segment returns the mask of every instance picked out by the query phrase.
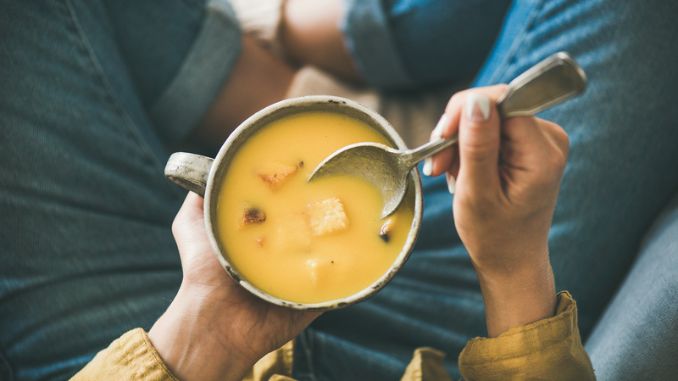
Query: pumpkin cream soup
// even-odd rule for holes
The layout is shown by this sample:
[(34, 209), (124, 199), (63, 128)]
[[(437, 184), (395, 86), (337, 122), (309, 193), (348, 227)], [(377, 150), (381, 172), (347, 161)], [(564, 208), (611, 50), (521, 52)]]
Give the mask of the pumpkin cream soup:
[(291, 302), (314, 303), (348, 297), (367, 287), (389, 270), (405, 243), (413, 218), (413, 197), (409, 196), (392, 216), (381, 220), (382, 198), (377, 188), (361, 179), (347, 176), (326, 177), (309, 184), (305, 180), (320, 161), (336, 150), (350, 144), (369, 141), (387, 144), (386, 139), (359, 120), (340, 114), (328, 112), (302, 112), (276, 120), (253, 135), (239, 150), (228, 167), (219, 191), (217, 210), (217, 231), (229, 261), (238, 272), (254, 286), (271, 295)]

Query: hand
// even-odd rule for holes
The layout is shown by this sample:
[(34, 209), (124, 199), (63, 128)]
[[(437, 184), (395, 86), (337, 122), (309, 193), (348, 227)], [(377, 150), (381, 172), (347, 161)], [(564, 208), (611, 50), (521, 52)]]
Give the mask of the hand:
[(320, 313), (294, 310), (273, 305), (253, 296), (233, 281), (220, 265), (212, 251), (205, 228), (203, 214), (203, 199), (190, 192), (174, 221), (172, 228), (180, 254), (183, 272), (183, 279), (179, 292), (170, 306), (150, 330), (149, 337), (170, 370), (179, 378), (185, 381), (198, 380), (240, 380), (250, 367), (265, 354), (278, 348), (301, 332)]
[[(433, 133), (447, 137), (459, 133), (459, 146), (434, 156), (427, 169), (434, 176), (447, 171), (448, 181), (455, 190), (453, 210), (455, 225), (477, 272), (485, 300), (488, 314), (488, 332), (497, 334), (513, 326), (540, 319), (553, 313), (555, 298), (552, 272), (548, 256), (548, 235), (558, 193), (560, 180), (566, 163), (569, 139), (563, 129), (556, 124), (534, 117), (511, 118), (501, 122), (495, 106), (497, 99), (506, 92), (506, 85), (464, 91), (453, 96), (439, 125)], [(504, 310), (500, 314), (507, 314), (501, 322), (491, 319), (497, 308)], [(513, 320), (511, 316), (524, 303), (527, 309)], [(516, 301), (515, 294), (522, 294), (521, 299)]]

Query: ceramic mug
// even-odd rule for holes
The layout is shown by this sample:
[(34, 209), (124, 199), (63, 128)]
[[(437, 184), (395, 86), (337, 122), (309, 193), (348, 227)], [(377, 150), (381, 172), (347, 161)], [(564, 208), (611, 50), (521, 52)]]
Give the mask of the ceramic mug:
[(319, 111), (343, 114), (362, 121), (385, 137), (391, 144), (400, 149), (407, 148), (404, 142), (391, 125), (380, 115), (348, 99), (331, 96), (305, 96), (281, 101), (265, 108), (254, 114), (237, 127), (222, 146), (214, 159), (200, 155), (182, 152), (172, 153), (165, 168), (165, 176), (185, 189), (196, 193), (204, 197), (204, 218), (209, 239), (220, 264), (233, 279), (248, 291), (260, 298), (276, 305), (303, 310), (323, 310), (339, 308), (358, 302), (374, 294), (389, 282), (406, 261), (414, 245), (421, 223), (423, 204), (422, 189), (419, 174), (416, 168), (409, 173), (408, 193), (406, 197), (413, 197), (414, 215), (406, 241), (399, 254), (386, 272), (369, 286), (347, 297), (314, 303), (299, 303), (279, 298), (261, 290), (247, 280), (229, 262), (225, 246), (219, 241), (216, 226), (217, 199), (219, 187), (231, 161), (245, 142), (261, 128), (280, 118), (300, 112)]

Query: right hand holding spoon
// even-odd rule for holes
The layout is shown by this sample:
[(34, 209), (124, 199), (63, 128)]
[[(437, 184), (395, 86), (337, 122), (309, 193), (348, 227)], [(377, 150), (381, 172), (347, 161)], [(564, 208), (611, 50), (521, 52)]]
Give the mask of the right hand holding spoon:
[(506, 85), (466, 90), (454, 95), (449, 102), (444, 115), (432, 134), (432, 139), (449, 138), (458, 134), (459, 143), (429, 159), (424, 171), (433, 176), (446, 174), (450, 190), (454, 192), (453, 213), (456, 227), (477, 272), (486, 305), (486, 316), (489, 336), (497, 336), (510, 328), (542, 319), (554, 313), (556, 298), (553, 277), (548, 254), (548, 235), (559, 189), (560, 180), (566, 163), (569, 142), (566, 132), (557, 124), (535, 117), (517, 117), (500, 120), (496, 104), (508, 89)]

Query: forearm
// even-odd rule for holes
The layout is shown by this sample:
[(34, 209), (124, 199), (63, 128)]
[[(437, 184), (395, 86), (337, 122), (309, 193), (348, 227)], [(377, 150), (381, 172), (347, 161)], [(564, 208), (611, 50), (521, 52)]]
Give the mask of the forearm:
[(557, 297), (556, 296), (553, 272), (547, 255), (541, 263), (531, 263), (529, 267), (507, 273), (502, 273), (483, 270), (478, 270), (478, 277), (485, 305), (488, 336), (495, 337), (511, 328), (525, 325), (554, 315)]

